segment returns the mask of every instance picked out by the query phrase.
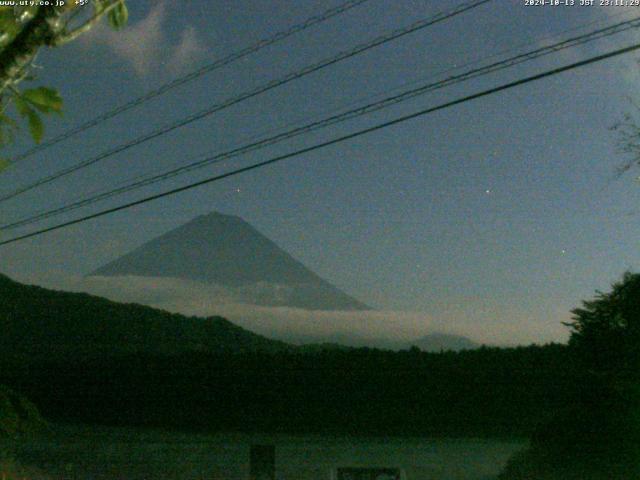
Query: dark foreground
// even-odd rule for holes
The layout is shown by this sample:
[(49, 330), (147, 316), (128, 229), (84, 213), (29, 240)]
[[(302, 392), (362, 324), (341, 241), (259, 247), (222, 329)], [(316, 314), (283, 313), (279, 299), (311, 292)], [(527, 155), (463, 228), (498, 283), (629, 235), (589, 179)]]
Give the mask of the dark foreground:
[(463, 438), (439, 439), (313, 435), (186, 434), (137, 429), (54, 426), (52, 433), (24, 441), (16, 447), (16, 458), (22, 463), (36, 466), (52, 478), (77, 479), (124, 479), (129, 480), (176, 479), (246, 480), (249, 476), (249, 450), (251, 444), (271, 444), (276, 446), (276, 470), (278, 479), (305, 480), (329, 479), (333, 470), (338, 467), (390, 466), (402, 468), (408, 480), (478, 480), (493, 479), (501, 471), (510, 455), (525, 446), (525, 442), (516, 440), (477, 439)]

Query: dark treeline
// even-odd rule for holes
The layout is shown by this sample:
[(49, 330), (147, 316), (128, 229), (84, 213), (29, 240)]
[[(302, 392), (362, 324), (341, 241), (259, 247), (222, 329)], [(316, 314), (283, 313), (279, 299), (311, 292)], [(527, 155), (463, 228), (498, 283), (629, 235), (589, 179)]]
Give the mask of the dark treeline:
[(580, 394), (578, 370), (568, 347), (559, 345), (534, 346), (511, 349), (485, 348), (460, 352), (425, 353), (415, 349), (401, 352), (321, 346), (298, 348), (253, 334), (219, 317), (203, 318), (187, 317), (139, 305), (118, 303), (86, 294), (54, 291), (20, 284), (0, 274), (0, 383), (15, 388), (35, 403), (49, 420), (114, 425), (133, 425), (208, 431), (229, 430), (283, 432), (320, 432), (419, 435), (527, 435)]
[(399, 352), (370, 349), (328, 350), (313, 353), (289, 352), (229, 354), (186, 353), (170, 356), (139, 354), (74, 361), (70, 359), (28, 364), (23, 361), (3, 368), (0, 381), (18, 390), (35, 402), (46, 418), (56, 421), (208, 431), (247, 431), (422, 435), (528, 435), (576, 396), (581, 396), (579, 375), (568, 346), (553, 345), (512, 348), (485, 348), (461, 352), (425, 353), (415, 349)]

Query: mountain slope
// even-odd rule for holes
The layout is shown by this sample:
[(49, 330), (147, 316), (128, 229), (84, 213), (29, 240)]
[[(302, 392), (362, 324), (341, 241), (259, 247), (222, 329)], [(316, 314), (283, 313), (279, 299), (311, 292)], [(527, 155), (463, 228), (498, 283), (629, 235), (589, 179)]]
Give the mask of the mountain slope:
[(50, 356), (85, 355), (89, 356), (134, 353), (172, 354), (187, 351), (196, 351), (212, 353), (224, 352), (275, 351), (289, 349), (288, 344), (271, 340), (243, 329), (220, 317), (199, 318), (189, 317), (135, 304), (122, 304), (86, 294), (55, 291), (35, 286), (26, 286), (0, 274), (0, 356)]
[(197, 218), (167, 233), (148, 242), (131, 252), (97, 269), (90, 275), (107, 276), (121, 276), (164, 277), (193, 280), (226, 287), (241, 295), (244, 302), (270, 306), (284, 306), (324, 310), (365, 310), (367, 306), (341, 291), (311, 271), (246, 222), (235, 216), (212, 213)]

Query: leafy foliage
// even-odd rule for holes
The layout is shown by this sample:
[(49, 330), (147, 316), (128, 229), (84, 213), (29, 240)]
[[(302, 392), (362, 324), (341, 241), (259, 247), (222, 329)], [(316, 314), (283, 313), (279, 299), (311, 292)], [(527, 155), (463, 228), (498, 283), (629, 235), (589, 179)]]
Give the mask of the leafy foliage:
[(62, 114), (62, 100), (56, 91), (45, 87), (38, 88), (26, 90), (21, 93), (16, 90), (13, 98), (15, 102), (16, 108), (19, 114), (28, 121), (29, 130), (33, 139), (37, 144), (41, 142), (44, 131), (44, 126), (39, 113), (49, 114), (54, 113)]
[(62, 100), (58, 92), (52, 89), (44, 87), (27, 90), (23, 92), (22, 97), (25, 101), (32, 105), (42, 113), (53, 113), (51, 112), (61, 113), (62, 105)]
[[(57, 47), (73, 40), (93, 27), (103, 16), (107, 17), (109, 25), (115, 29), (121, 29), (126, 25), (128, 18), (128, 11), (124, 0), (95, 0), (91, 2), (78, 2), (68, 1), (63, 5), (32, 5), (0, 6), (0, 149), (13, 141), (21, 123), (6, 112), (13, 107), (18, 117), (25, 122), (32, 138), (36, 143), (40, 143), (44, 135), (44, 124), (42, 116), (53, 113), (62, 114), (62, 99), (56, 90), (46, 87), (27, 89), (21, 92), (17, 87), (21, 82), (35, 79), (29, 73), (31, 65), (39, 49), (43, 47)], [(9, 166), (8, 159), (0, 157), (0, 171)]]
[(14, 6), (0, 6), (0, 48), (4, 48), (10, 45), (11, 43), (22, 30), (27, 23), (32, 20), (38, 10), (38, 6), (25, 6), (18, 5)]
[(110, 24), (115, 30), (119, 30), (123, 28), (126, 24), (128, 20), (128, 10), (126, 6), (123, 2), (120, 2), (114, 9), (110, 11), (108, 18)]

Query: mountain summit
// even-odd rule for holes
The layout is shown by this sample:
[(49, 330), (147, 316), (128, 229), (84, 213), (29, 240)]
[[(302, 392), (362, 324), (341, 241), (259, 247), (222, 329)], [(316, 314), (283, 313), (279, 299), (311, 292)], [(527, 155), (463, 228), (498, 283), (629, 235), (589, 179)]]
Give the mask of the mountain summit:
[(94, 271), (91, 275), (102, 276), (133, 276), (173, 278), (196, 281), (221, 287), (233, 293), (241, 302), (268, 306), (283, 306), (317, 310), (365, 310), (370, 308), (343, 292), (311, 271), (239, 217), (214, 213), (197, 217), (191, 221), (146, 243), (134, 250)]

